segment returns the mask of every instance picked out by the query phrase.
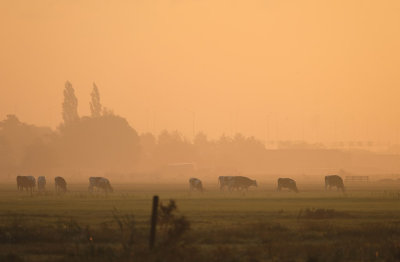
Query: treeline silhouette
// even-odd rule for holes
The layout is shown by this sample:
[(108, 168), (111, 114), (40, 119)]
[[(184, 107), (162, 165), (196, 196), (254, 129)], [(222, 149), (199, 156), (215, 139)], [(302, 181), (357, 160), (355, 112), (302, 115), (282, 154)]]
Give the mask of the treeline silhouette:
[[(78, 101), (71, 83), (66, 82), (62, 107), (63, 122), (54, 130), (47, 127), (40, 127), (21, 122), (16, 115), (9, 115), (0, 122), (0, 174), (3, 178), (14, 179), (17, 174), (55, 176), (59, 175), (84, 179), (91, 175), (108, 174), (125, 174), (124, 179), (139, 173), (141, 178), (160, 178), (160, 174), (172, 163), (192, 163), (196, 171), (208, 175), (235, 173), (264, 173), (268, 174), (287, 173), (308, 173), (315, 169), (324, 170), (328, 169), (333, 170), (343, 168), (350, 169), (354, 166), (377, 167), (385, 165), (392, 170), (398, 167), (398, 158), (392, 159), (393, 163), (377, 160), (376, 155), (363, 153), (367, 158), (359, 158), (356, 164), (353, 157), (347, 152), (325, 149), (320, 145), (314, 145), (303, 142), (299, 143), (282, 143), (280, 150), (268, 150), (261, 141), (253, 137), (246, 137), (239, 133), (232, 137), (223, 135), (217, 139), (210, 139), (203, 133), (198, 133), (191, 142), (177, 131), (163, 131), (157, 136), (151, 133), (138, 134), (136, 130), (130, 126), (126, 119), (116, 114), (101, 104), (99, 90), (94, 83), (90, 102), (91, 116), (78, 116)], [(184, 175), (177, 169), (173, 171), (177, 176)]]
[(171, 163), (194, 163), (200, 167), (231, 167), (237, 169), (243, 169), (247, 166), (254, 166), (265, 151), (263, 144), (254, 138), (247, 138), (239, 134), (232, 138), (224, 136), (217, 140), (209, 140), (204, 133), (198, 133), (193, 142), (186, 139), (176, 131), (170, 132), (164, 131), (157, 136), (150, 133), (137, 134), (124, 118), (114, 114), (103, 114), (97, 117), (89, 116), (81, 117), (76, 121), (61, 125), (55, 130), (23, 123), (14, 115), (8, 115), (6, 119), (0, 122), (0, 151), (2, 156), (0, 164), (1, 174), (13, 179), (17, 173), (35, 175), (57, 175), (78, 176), (83, 172), (98, 172), (120, 173), (141, 172), (148, 173), (155, 172)]

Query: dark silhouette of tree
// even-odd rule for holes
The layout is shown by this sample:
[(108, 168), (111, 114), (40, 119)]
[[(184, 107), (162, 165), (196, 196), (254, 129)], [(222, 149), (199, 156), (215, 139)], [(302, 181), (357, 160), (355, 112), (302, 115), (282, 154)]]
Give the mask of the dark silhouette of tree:
[(147, 132), (140, 135), (140, 142), (142, 150), (143, 156), (145, 156), (147, 158), (151, 157), (154, 153), (157, 143), (155, 136), (151, 133)]
[(178, 132), (177, 131), (171, 132), (165, 130), (158, 136), (158, 142), (157, 147), (155, 151), (155, 157), (158, 163), (162, 165), (173, 163), (182, 162), (191, 162), (195, 160), (194, 151), (193, 145)]
[(24, 150), (35, 141), (40, 138), (52, 133), (52, 129), (44, 127), (39, 127), (20, 122), (20, 120), (14, 115), (7, 115), (7, 119), (0, 122), (0, 136), (2, 136), (9, 145), (16, 159), (21, 159), (24, 153)]
[(83, 168), (123, 172), (132, 170), (139, 158), (140, 154), (140, 143), (138, 134), (128, 123), (125, 118), (115, 115), (104, 115), (95, 118), (91, 117), (82, 117), (80, 121), (72, 125), (65, 126), (60, 129), (60, 151), (63, 155), (64, 163), (65, 167)]
[(2, 128), (2, 130), (8, 130), (10, 128), (16, 127), (21, 125), (22, 124), (19, 120), (16, 115), (9, 114), (8, 116), (7, 114), (7, 119), (4, 120), (0, 122), (0, 128)]
[[(91, 100), (90, 105), (91, 113), (90, 117), (86, 116), (79, 118), (77, 111), (77, 101), (71, 84), (67, 81), (64, 92), (63, 114), (65, 124), (59, 127), (60, 134), (57, 147), (61, 159), (63, 168), (68, 169), (79, 170), (86, 169), (101, 172), (124, 172), (131, 171), (137, 164), (139, 160), (141, 150), (139, 137), (137, 133), (128, 123), (125, 119), (113, 113), (113, 111), (101, 105), (99, 90), (94, 82), (91, 94)], [(46, 153), (43, 149), (43, 154)]]
[(194, 139), (194, 142), (193, 142), (196, 147), (199, 147), (207, 145), (209, 143), (207, 137), (207, 135), (202, 132), (199, 133), (198, 132)]
[(196, 164), (204, 168), (209, 168), (214, 165), (215, 153), (214, 155), (215, 144), (213, 141), (209, 141), (206, 135), (202, 131), (195, 136), (193, 143), (194, 148), (196, 155)]
[[(48, 166), (53, 165), (55, 161), (52, 161), (54, 154), (49, 152), (47, 155), (42, 154), (47, 146), (52, 143), (52, 139), (53, 131), (49, 128), (43, 127), (39, 127), (21, 122), (15, 115), (7, 115), (7, 119), (0, 122), (0, 149), (2, 158), (8, 158), (9, 163), (6, 169), (11, 171), (10, 167), (12, 166), (14, 171), (14, 176), (16, 172), (28, 172), (32, 174), (38, 169), (34, 170), (30, 168), (33, 166), (38, 166), (39, 162), (30, 161), (28, 165), (25, 165), (28, 163), (27, 158), (38, 160), (40, 160), (44, 169)], [(31, 150), (33, 145), (36, 145), (35, 149), (41, 149), (39, 150)], [(4, 171), (4, 167), (0, 169)], [(47, 156), (53, 156), (50, 158)]]
[(147, 132), (148, 133), (142, 133), (140, 136), (141, 155), (139, 164), (138, 169), (145, 170), (145, 172), (152, 171), (154, 171), (154, 167), (156, 166), (154, 157), (156, 148), (157, 148), (157, 140), (155, 136), (151, 133)]
[(62, 112), (64, 123), (67, 125), (75, 122), (80, 119), (78, 113), (77, 109), (78, 105), (78, 101), (75, 95), (75, 93), (71, 83), (68, 80), (65, 84), (64, 95), (64, 101), (62, 105), (63, 112)]
[(7, 175), (8, 178), (14, 175), (16, 170), (16, 163), (14, 158), (12, 149), (11, 149), (10, 145), (5, 139), (5, 138), (0, 136), (0, 156), (1, 154), (0, 161), (0, 173), (4, 175)]
[(91, 114), (92, 117), (100, 117), (102, 113), (102, 106), (100, 102), (100, 96), (99, 91), (95, 83), (93, 83), (93, 89), (91, 93), (91, 100), (90, 104)]
[(20, 170), (24, 173), (36, 175), (52, 175), (52, 169), (60, 165), (60, 160), (58, 156), (59, 153), (55, 147), (55, 141), (53, 136), (46, 136), (39, 138), (31, 144), (25, 149), (25, 153), (22, 161)]

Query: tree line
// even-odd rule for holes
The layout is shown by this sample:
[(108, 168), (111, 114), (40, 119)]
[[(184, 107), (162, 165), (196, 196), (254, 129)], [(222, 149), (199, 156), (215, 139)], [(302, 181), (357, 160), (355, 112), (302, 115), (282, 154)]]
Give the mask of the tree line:
[[(383, 172), (400, 170), (398, 155), (382, 155), (364, 151), (349, 151), (329, 149), (320, 144), (311, 144), (304, 142), (280, 142), (278, 149), (273, 150), (266, 148), (263, 142), (254, 137), (247, 137), (239, 133), (233, 136), (223, 135), (216, 139), (211, 139), (203, 132), (197, 133), (193, 140), (189, 140), (177, 131), (163, 131), (158, 134), (148, 132), (138, 133), (124, 117), (118, 115), (108, 108), (102, 105), (98, 87), (94, 83), (91, 95), (89, 116), (80, 116), (78, 112), (78, 100), (71, 82), (66, 82), (63, 92), (64, 98), (62, 105), (62, 122), (54, 129), (21, 122), (16, 115), (8, 115), (0, 123), (0, 177), (13, 180), (17, 174), (30, 175), (61, 176), (83, 178), (90, 176), (109, 174), (124, 174), (125, 178), (139, 174), (141, 178), (157, 178), (165, 166), (179, 163), (192, 163), (203, 178), (208, 173), (210, 178), (220, 175), (243, 173), (283, 174), (297, 174), (334, 172), (340, 169), (353, 170), (358, 173), (367, 170), (379, 170)], [(182, 175), (176, 170), (176, 176)]]
[(75, 94), (75, 90), (70, 82), (66, 82), (63, 93), (62, 114), (63, 121), (55, 130), (48, 127), (41, 127), (21, 122), (16, 115), (9, 115), (0, 122), (0, 173), (3, 177), (14, 178), (16, 174), (49, 175), (53, 176), (63, 174), (79, 176), (81, 172), (89, 171), (95, 173), (113, 172), (118, 173), (141, 172), (151, 172), (162, 166), (172, 163), (192, 162), (201, 167), (225, 167), (241, 169), (257, 165), (266, 150), (262, 142), (253, 137), (246, 137), (240, 134), (233, 137), (223, 136), (215, 140), (211, 140), (203, 133), (198, 133), (192, 142), (177, 131), (163, 131), (157, 135), (148, 132), (140, 134), (129, 124), (127, 120), (101, 104), (99, 88), (94, 83), (91, 94), (90, 109), (90, 116), (79, 116), (78, 111), (78, 100)]

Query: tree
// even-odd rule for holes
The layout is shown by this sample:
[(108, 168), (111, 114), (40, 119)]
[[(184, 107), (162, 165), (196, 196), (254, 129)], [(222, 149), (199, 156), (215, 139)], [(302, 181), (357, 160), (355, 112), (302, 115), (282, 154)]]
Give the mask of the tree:
[(100, 95), (97, 87), (95, 83), (93, 83), (93, 89), (91, 93), (91, 100), (90, 104), (91, 114), (92, 117), (100, 117), (102, 112), (102, 106), (100, 102)]
[(105, 170), (117, 172), (124, 172), (132, 169), (138, 161), (140, 156), (140, 140), (138, 134), (129, 124), (126, 119), (116, 115), (103, 115), (99, 117), (82, 117), (75, 125), (68, 125), (60, 129), (60, 152), (62, 155), (63, 163), (66, 167), (83, 168), (87, 168), (97, 170)]
[(197, 134), (194, 139), (193, 144), (197, 147), (199, 147), (207, 145), (209, 142), (207, 138), (206, 134), (205, 134), (202, 132), (201, 132)]
[[(42, 150), (48, 146), (52, 141), (53, 132), (50, 128), (44, 127), (39, 127), (21, 122), (15, 115), (8, 115), (5, 120), (0, 121), (0, 177), (2, 173), (9, 173), (13, 170), (15, 176), (15, 172), (34, 172), (38, 170), (32, 170), (31, 166), (41, 166), (42, 170), (47, 169), (47, 167), (54, 165), (55, 161), (52, 160), (55, 159), (53, 152), (50, 152), (44, 156), (41, 151), (35, 150), (38, 149)], [(28, 163), (26, 159), (28, 155), (35, 158), (34, 160)], [(34, 161), (38, 159), (42, 159), (40, 163)], [(33, 148), (32, 145), (41, 145)]]
[(77, 109), (78, 105), (78, 101), (75, 95), (74, 88), (73, 90), (72, 85), (68, 80), (65, 84), (64, 95), (64, 101), (62, 105), (63, 111), (62, 113), (64, 122), (67, 125), (76, 121), (79, 120), (79, 117)]
[(147, 132), (149, 133), (144, 133), (140, 135), (140, 143), (142, 151), (142, 152), (144, 155), (144, 156), (148, 157), (154, 154), (154, 151), (157, 145), (156, 137), (151, 133)]
[(164, 130), (158, 137), (158, 143), (155, 152), (155, 158), (158, 163), (163, 164), (176, 163), (189, 162), (193, 162), (195, 159), (195, 154), (193, 145), (178, 132), (177, 131), (171, 132)]

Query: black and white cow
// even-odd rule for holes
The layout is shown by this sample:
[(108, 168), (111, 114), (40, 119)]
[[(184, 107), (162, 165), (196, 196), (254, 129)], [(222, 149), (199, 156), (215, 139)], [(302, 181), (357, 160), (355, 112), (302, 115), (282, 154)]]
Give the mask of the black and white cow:
[(17, 185), (17, 189), (18, 191), (22, 191), (23, 189), (23, 184), (24, 176), (17, 175), (19, 176), (16, 177)]
[(39, 176), (37, 181), (38, 189), (39, 192), (44, 191), (45, 191), (46, 179), (44, 176)]
[(95, 187), (100, 189), (107, 193), (108, 192), (113, 192), (113, 188), (112, 188), (108, 179), (103, 177), (90, 177), (89, 180), (89, 188), (88, 188), (90, 192), (93, 192), (93, 190)]
[(191, 191), (197, 190), (198, 191), (203, 192), (203, 188), (202, 181), (200, 179), (194, 178), (190, 178), (189, 181), (189, 187)]
[(282, 188), (286, 188), (297, 193), (298, 193), (297, 184), (296, 186), (296, 181), (290, 178), (279, 178), (278, 181), (278, 186), (277, 190), (280, 191), (281, 191)]
[(64, 178), (59, 176), (58, 176), (56, 177), (55, 178), (55, 189), (57, 193), (60, 192), (64, 192), (64, 194), (67, 190), (67, 184)]
[(218, 177), (218, 181), (220, 188), (220, 190), (224, 190), (225, 187), (229, 187), (229, 184), (230, 180), (234, 177), (232, 176), (220, 176)]
[(247, 191), (250, 186), (254, 186), (257, 187), (257, 183), (256, 180), (253, 180), (247, 177), (241, 176), (234, 176), (230, 178), (228, 184), (228, 189), (231, 191), (235, 189), (240, 190), (246, 189)]
[(331, 187), (336, 187), (338, 191), (339, 190), (342, 190), (342, 192), (345, 192), (345, 188), (344, 185), (343, 180), (340, 176), (336, 175), (327, 175), (329, 176), (325, 176), (325, 190), (329, 189), (327, 188), (331, 189)]
[(31, 192), (31, 193), (35, 190), (36, 184), (36, 179), (32, 176), (17, 176), (17, 186), (18, 190), (23, 191), (25, 188), (28, 192), (29, 189)]

